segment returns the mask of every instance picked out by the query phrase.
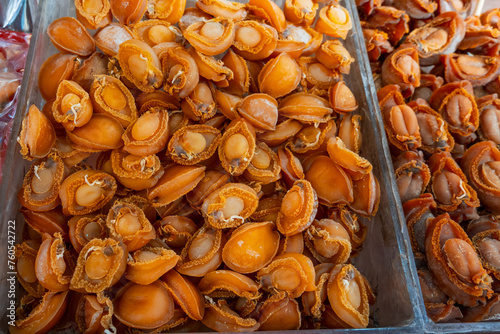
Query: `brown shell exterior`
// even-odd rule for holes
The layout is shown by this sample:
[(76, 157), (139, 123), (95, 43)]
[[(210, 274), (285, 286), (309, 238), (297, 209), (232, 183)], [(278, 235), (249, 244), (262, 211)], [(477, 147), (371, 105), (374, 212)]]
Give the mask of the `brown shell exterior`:
[(164, 206), (174, 201), (194, 189), (204, 176), (205, 167), (196, 165), (191, 166), (177, 165), (166, 167), (165, 172), (156, 185), (148, 190), (148, 197), (154, 207)]
[(24, 207), (19, 210), (23, 216), (26, 224), (40, 235), (42, 235), (45, 233), (52, 235), (57, 232), (61, 234), (65, 240), (67, 240), (68, 234), (68, 230), (67, 217), (63, 215), (62, 210), (58, 207), (48, 211), (42, 212), (38, 212), (30, 210)]
[(75, 149), (70, 145), (70, 143), (66, 137), (57, 137), (53, 149), (53, 151), (58, 153), (61, 157), (68, 168), (70, 168), (74, 166), (82, 161), (86, 158), (91, 155), (91, 152), (84, 152), (83, 150)]
[(369, 173), (365, 175), (360, 179), (353, 179), (353, 201), (348, 204), (349, 208), (356, 213), (362, 216), (367, 217), (373, 216), (377, 213), (380, 201), (380, 188), (378, 180), (372, 170)]
[(329, 89), (329, 98), (330, 104), (335, 111), (340, 114), (344, 114), (348, 113), (353, 112), (358, 109), (358, 104), (354, 95), (350, 89), (345, 83), (344, 81), (339, 81), (332, 85)]
[(204, 177), (193, 190), (186, 195), (187, 200), (191, 206), (197, 209), (200, 209), (203, 202), (211, 193), (222, 186), (227, 183), (230, 177), (229, 173), (224, 173), (217, 170), (207, 170)]
[(327, 147), (328, 154), (333, 161), (338, 165), (342, 167), (349, 176), (354, 180), (358, 180), (362, 178), (371, 172), (373, 167), (371, 163), (366, 159), (362, 157), (358, 154), (348, 149), (340, 138), (336, 137), (337, 138), (331, 138), (328, 140)]
[(160, 279), (165, 283), (168, 290), (175, 301), (185, 313), (193, 320), (202, 320), (204, 316), (205, 310), (204, 299), (197, 286), (187, 278), (181, 275), (175, 270), (170, 270)]
[(298, 58), (305, 53), (304, 51), (306, 47), (306, 43), (299, 40), (294, 40), (293, 38), (287, 39), (289, 38), (279, 38), (277, 42), (276, 48), (271, 56), (276, 57), (284, 53), (288, 54), (288, 55), (294, 59)]
[[(175, 267), (180, 257), (172, 250), (160, 247), (145, 246), (131, 254), (133, 255), (127, 260), (127, 269), (124, 275), (127, 279), (136, 283), (144, 285), (150, 284), (159, 279), (164, 274), (171, 269)], [(144, 261), (138, 259), (138, 252), (142, 251), (146, 251), (158, 254), (156, 258)]]
[(271, 147), (275, 147), (279, 145), (288, 140), (299, 132), (303, 126), (302, 122), (292, 119), (286, 119), (280, 123), (276, 125), (276, 129), (272, 131), (266, 131), (257, 135), (257, 139), (262, 142), (265, 143)]
[(82, 62), (79, 68), (75, 70), (71, 78), (71, 80), (79, 84), (85, 91), (89, 92), (92, 83), (93, 83), (95, 75), (103, 75), (107, 74), (108, 70), (108, 64), (109, 58), (105, 54), (96, 51), (89, 57)]
[(333, 110), (327, 100), (313, 94), (307, 93), (295, 93), (289, 95), (282, 100), (279, 104), (278, 110), (280, 115), (290, 118), (298, 120), (305, 123), (320, 123), (327, 122), (332, 116)]
[(246, 18), (247, 13), (244, 4), (237, 2), (230, 1), (226, 0), (201, 0), (196, 2), (196, 7), (211, 15), (215, 17), (220, 17), (237, 22), (242, 20)]
[(128, 25), (134, 24), (141, 20), (146, 10), (147, 0), (135, 0), (123, 2), (118, 0), (110, 0), (111, 10), (114, 16), (121, 24)]
[(240, 116), (241, 116), (256, 128), (256, 131), (271, 130), (275, 129), (278, 118), (278, 102), (273, 98), (266, 94), (259, 93), (255, 93), (247, 96), (241, 100), (236, 104), (236, 108)]
[(236, 109), (236, 105), (243, 99), (241, 97), (229, 93), (223, 92), (220, 90), (215, 90), (214, 96), (217, 103), (218, 110), (224, 115), (227, 119), (234, 120), (239, 117), (240, 117)]
[(259, 287), (257, 283), (248, 277), (239, 272), (228, 270), (216, 270), (205, 275), (198, 284), (201, 293), (210, 297), (215, 298), (226, 294), (233, 297), (236, 296), (243, 297), (249, 300), (252, 300), (260, 298)]
[[(53, 237), (47, 234), (42, 235), (42, 243), (37, 253), (35, 266), (37, 281), (49, 291), (64, 291), (68, 289), (74, 266), (72, 256), (67, 249), (60, 233), (56, 232)], [(61, 270), (57, 263), (60, 258), (62, 258), (65, 264), (65, 269)]]
[(227, 81), (223, 81), (216, 83), (220, 88), (224, 88), (224, 91), (231, 94), (242, 96), (248, 93), (250, 88), (250, 75), (247, 63), (245, 59), (234, 52), (233, 49), (229, 49), (222, 59), (222, 61), (226, 67), (230, 69), (233, 74), (232, 78), (228, 78)]
[(314, 219), (318, 208), (318, 201), (316, 193), (311, 184), (305, 180), (298, 180), (294, 182), (293, 187), (290, 188), (287, 193), (297, 191), (301, 197), (301, 207), (295, 209), (293, 216), (284, 215), (283, 210), (283, 202), (282, 204), (282, 208), (278, 214), (278, 217), (276, 221), (277, 227), (280, 232), (286, 236), (290, 236), (303, 231), (308, 228)]
[(107, 56), (113, 57), (117, 56), (119, 49), (119, 45), (126, 41), (134, 38), (133, 32), (126, 26), (116, 22), (113, 22), (98, 30), (94, 35), (94, 37), (97, 47), (104, 52)]
[(223, 249), (222, 256), (225, 265), (235, 271), (241, 274), (247, 274), (256, 272), (269, 264), (277, 253), (280, 243), (280, 236), (276, 229), (275, 224), (271, 221), (265, 221), (256, 223), (246, 223), (234, 230)]
[(226, 80), (233, 80), (233, 73), (230, 69), (226, 67), (222, 61), (217, 59), (210, 56), (205, 55), (194, 48), (190, 47), (188, 51), (195, 61), (197, 65), (200, 76), (205, 78), (214, 82), (218, 82)]
[(47, 29), (47, 34), (56, 48), (61, 51), (75, 54), (81, 56), (88, 56), (95, 52), (95, 43), (93, 39), (82, 24), (74, 18), (70, 17), (62, 17), (52, 22)]
[[(346, 173), (343, 168), (336, 164), (334, 160), (329, 157), (319, 154), (321, 155), (314, 156), (305, 174), (305, 179), (309, 181), (316, 192), (319, 202), (327, 206), (331, 206), (341, 204), (348, 204), (353, 202), (353, 181), (349, 174)], [(328, 185), (335, 183), (337, 187), (331, 187)]]
[(122, 136), (124, 131), (122, 125), (114, 118), (104, 114), (95, 113), (89, 121), (88, 123), (71, 131), (67, 131), (66, 134), (72, 148), (80, 150), (84, 152), (98, 152), (121, 147), (123, 144)]
[(70, 80), (79, 62), (78, 56), (64, 53), (57, 53), (47, 58), (40, 68), (38, 78), (38, 85), (40, 93), (45, 100), (48, 101), (56, 97), (57, 88), (62, 80)]
[(42, 158), (48, 155), (54, 145), (56, 138), (55, 130), (50, 120), (33, 104), (29, 109), (23, 120), (21, 130), (18, 141), (21, 147), (21, 153), (24, 159), (31, 160), (35, 158)]
[[(258, 76), (258, 80), (260, 91), (269, 95), (275, 98), (281, 97), (293, 91), (298, 85), (302, 74), (299, 66), (293, 58), (286, 53), (281, 53), (279, 56), (267, 62), (262, 69)], [(276, 80), (280, 80), (281, 84), (276, 86)]]
[(250, 0), (246, 5), (248, 10), (258, 17), (262, 18), (269, 22), (278, 32), (278, 33), (282, 33), (286, 27), (286, 19), (284, 14), (282, 10), (279, 5), (272, 1), (268, 0)]

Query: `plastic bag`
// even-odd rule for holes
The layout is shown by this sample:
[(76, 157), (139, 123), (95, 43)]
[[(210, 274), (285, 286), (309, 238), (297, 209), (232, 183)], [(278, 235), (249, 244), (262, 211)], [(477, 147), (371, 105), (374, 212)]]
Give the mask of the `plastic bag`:
[(39, 0), (0, 0), (0, 27), (3, 28), (15, 31), (31, 32), (36, 16), (36, 11)]
[(10, 136), (12, 121), (14, 117), (16, 108), (18, 95), (26, 61), (31, 34), (29, 34), (32, 30), (36, 15), (39, 0), (0, 0), (0, 27), (5, 29), (0, 29), (0, 181), (2, 176), (2, 168), (5, 157), (7, 145), (7, 141)]
[(15, 114), (18, 96), (26, 62), (31, 34), (21, 32), (17, 32), (0, 29), (0, 141), (0, 181), (1, 179), (3, 163), (7, 147), (8, 137), (9, 139), (13, 119)]

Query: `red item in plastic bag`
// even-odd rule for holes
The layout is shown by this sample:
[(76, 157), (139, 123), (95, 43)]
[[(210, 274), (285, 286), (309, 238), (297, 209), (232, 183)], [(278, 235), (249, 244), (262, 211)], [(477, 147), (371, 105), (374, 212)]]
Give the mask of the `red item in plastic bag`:
[(0, 182), (2, 175), (2, 168), (7, 148), (8, 140), (9, 139), (13, 120), (15, 114), (18, 96), (26, 62), (31, 34), (0, 29), (0, 138), (1, 142), (0, 155)]

